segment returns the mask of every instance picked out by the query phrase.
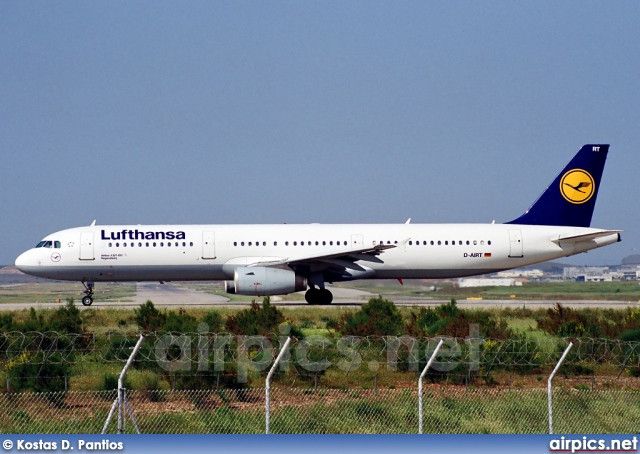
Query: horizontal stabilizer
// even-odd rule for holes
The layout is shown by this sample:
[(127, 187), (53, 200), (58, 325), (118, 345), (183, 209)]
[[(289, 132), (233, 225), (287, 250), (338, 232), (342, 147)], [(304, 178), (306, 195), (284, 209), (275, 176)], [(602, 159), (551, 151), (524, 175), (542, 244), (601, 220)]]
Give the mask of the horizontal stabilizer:
[(620, 230), (607, 230), (593, 233), (563, 237), (560, 237), (551, 241), (558, 243), (576, 243), (594, 240), (594, 239), (612, 235), (617, 234), (619, 235), (622, 231)]

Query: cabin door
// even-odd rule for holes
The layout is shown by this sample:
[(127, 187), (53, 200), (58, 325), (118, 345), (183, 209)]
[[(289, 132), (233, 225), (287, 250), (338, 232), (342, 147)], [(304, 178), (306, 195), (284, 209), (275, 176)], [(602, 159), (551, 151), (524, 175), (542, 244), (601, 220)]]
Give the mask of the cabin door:
[(215, 236), (214, 232), (210, 231), (203, 232), (202, 245), (202, 259), (216, 259), (215, 248)]
[(522, 234), (521, 230), (509, 230), (510, 244), (510, 249), (509, 258), (523, 258), (523, 247)]

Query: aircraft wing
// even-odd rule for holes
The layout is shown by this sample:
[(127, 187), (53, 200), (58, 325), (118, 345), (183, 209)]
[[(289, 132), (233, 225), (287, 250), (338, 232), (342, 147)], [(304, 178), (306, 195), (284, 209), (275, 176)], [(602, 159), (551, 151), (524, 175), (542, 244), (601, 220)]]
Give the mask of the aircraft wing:
[(360, 271), (366, 270), (355, 262), (362, 261), (377, 263), (384, 263), (377, 257), (386, 250), (397, 247), (394, 245), (384, 245), (380, 244), (372, 247), (344, 250), (329, 254), (286, 258), (270, 261), (264, 261), (251, 264), (250, 267), (281, 267), (295, 265), (306, 265), (315, 268), (321, 268), (336, 267), (350, 269)]

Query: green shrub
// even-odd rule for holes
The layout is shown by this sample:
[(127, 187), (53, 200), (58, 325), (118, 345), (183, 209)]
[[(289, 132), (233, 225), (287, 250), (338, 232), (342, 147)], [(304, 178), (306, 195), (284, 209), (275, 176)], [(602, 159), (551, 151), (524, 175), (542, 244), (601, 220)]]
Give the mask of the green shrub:
[(170, 311), (165, 315), (165, 323), (160, 327), (159, 331), (179, 333), (191, 333), (196, 332), (198, 323), (194, 317), (186, 313), (186, 311), (181, 307), (178, 312)]
[(147, 301), (146, 303), (141, 305), (139, 309), (134, 309), (135, 321), (141, 329), (149, 331), (158, 331), (163, 327), (166, 321), (166, 315), (157, 310), (151, 301)]
[(208, 332), (213, 333), (218, 333), (222, 331), (224, 325), (222, 317), (217, 311), (211, 310), (205, 315), (202, 321), (208, 325)]
[(7, 375), (10, 381), (12, 391), (20, 392), (27, 391), (46, 393), (52, 393), (66, 390), (65, 377), (69, 376), (71, 372), (71, 366), (65, 361), (63, 361), (61, 353), (56, 352), (46, 355), (42, 352), (35, 353), (24, 353), (11, 361), (7, 366)]
[[(119, 374), (117, 375), (112, 373), (108, 373), (103, 376), (102, 382), (100, 386), (100, 391), (114, 391), (118, 389), (118, 384)], [(126, 389), (132, 389), (132, 386), (128, 376), (125, 375), (123, 382), (123, 387)]]
[[(265, 336), (271, 334), (275, 334), (279, 335), (282, 327), (286, 324), (285, 315), (277, 308), (270, 305), (270, 299), (268, 296), (264, 298), (261, 307), (254, 300), (250, 308), (241, 311), (236, 314), (229, 317), (225, 324), (226, 330), (231, 333), (239, 335), (260, 335)], [(300, 330), (289, 323), (288, 326), (290, 335), (296, 337), (304, 337)]]
[(0, 332), (5, 332), (12, 331), (14, 326), (14, 322), (13, 318), (11, 314), (0, 314)]
[(382, 297), (382, 295), (369, 300), (369, 302), (361, 306), (360, 310), (354, 313), (349, 313), (342, 316), (339, 320), (337, 328), (339, 332), (346, 335), (361, 336), (393, 336), (402, 335), (404, 330), (404, 322), (402, 316), (393, 302)]
[(75, 306), (73, 298), (69, 298), (66, 305), (54, 311), (48, 322), (48, 330), (54, 331), (60, 333), (83, 333), (83, 322), (81, 316), (80, 310)]
[(627, 342), (640, 342), (640, 328), (636, 328), (638, 329), (631, 329), (624, 332), (619, 336), (620, 339)]

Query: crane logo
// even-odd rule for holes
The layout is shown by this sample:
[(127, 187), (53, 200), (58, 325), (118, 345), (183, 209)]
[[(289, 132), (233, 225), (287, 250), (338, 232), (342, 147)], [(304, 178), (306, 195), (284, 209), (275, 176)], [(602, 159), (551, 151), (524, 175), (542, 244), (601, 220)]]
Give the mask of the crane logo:
[(586, 171), (582, 169), (574, 169), (565, 173), (560, 180), (560, 192), (567, 201), (573, 204), (581, 204), (587, 202), (593, 195), (595, 191), (595, 183), (593, 177)]

